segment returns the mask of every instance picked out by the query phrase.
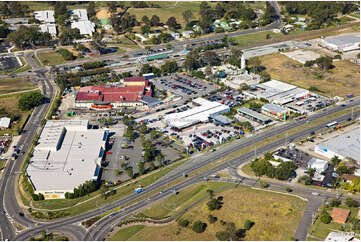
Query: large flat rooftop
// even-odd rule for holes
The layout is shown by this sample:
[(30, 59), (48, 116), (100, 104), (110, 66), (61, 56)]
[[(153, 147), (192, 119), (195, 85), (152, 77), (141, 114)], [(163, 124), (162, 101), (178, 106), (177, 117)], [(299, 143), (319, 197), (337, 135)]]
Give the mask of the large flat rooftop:
[(73, 189), (86, 181), (93, 179), (98, 163), (101, 158), (103, 151), (105, 147), (104, 130), (94, 129), (87, 129), (88, 121), (84, 120), (73, 121), (57, 120), (51, 120), (45, 125), (39, 140), (39, 145), (36, 146), (31, 159), (27, 168), (27, 172), (36, 192), (57, 192), (72, 191)]
[(343, 133), (333, 138), (331, 138), (326, 141), (319, 144), (317, 144), (321, 147), (334, 152), (344, 157), (349, 157), (356, 160), (360, 163), (360, 128), (358, 128), (351, 131)]

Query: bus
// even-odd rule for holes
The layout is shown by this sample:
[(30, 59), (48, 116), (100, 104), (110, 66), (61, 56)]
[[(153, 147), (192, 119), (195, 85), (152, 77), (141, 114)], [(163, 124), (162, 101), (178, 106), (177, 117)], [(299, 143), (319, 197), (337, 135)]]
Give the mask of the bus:
[(325, 126), (328, 128), (334, 127), (339, 123), (335, 121), (330, 123), (329, 123)]

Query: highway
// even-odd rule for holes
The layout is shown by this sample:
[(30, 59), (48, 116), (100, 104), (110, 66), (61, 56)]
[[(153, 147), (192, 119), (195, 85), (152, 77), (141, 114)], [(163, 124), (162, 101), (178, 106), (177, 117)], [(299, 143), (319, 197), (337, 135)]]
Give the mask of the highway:
[[(228, 155), (233, 153), (245, 147), (251, 146), (256, 143), (265, 139), (299, 126), (305, 125), (306, 121), (297, 122), (293, 121), (289, 123), (242, 140), (223, 147), (215, 152), (211, 153), (207, 153), (199, 157), (192, 159), (179, 168), (173, 171), (172, 175), (168, 175), (160, 179), (154, 183), (146, 187), (142, 194), (132, 194), (112, 203), (91, 211), (70, 218), (66, 218), (55, 222), (46, 223), (19, 233), (15, 238), (17, 240), (24, 240), (39, 233), (44, 230), (48, 230), (55, 229), (68, 224), (76, 223), (100, 214), (138, 199), (146, 194), (156, 190), (163, 186), (171, 183), (182, 176), (184, 172), (189, 173)], [(111, 217), (109, 216), (94, 225), (89, 231), (84, 239), (87, 240), (96, 240), (100, 238), (124, 217), (148, 205), (149, 200), (144, 200), (131, 206)], [(217, 166), (199, 175), (189, 178), (175, 186), (176, 191), (202, 180), (212, 174), (229, 166), (233, 167), (241, 164), (254, 157), (254, 151), (248, 153)], [(318, 113), (308, 118), (311, 122), (325, 116), (341, 110), (345, 108), (340, 106), (329, 107), (326, 111)], [(313, 131), (317, 131), (326, 125), (322, 124), (287, 137), (289, 141), (295, 140), (302, 137), (307, 136)], [(261, 154), (269, 150), (275, 149), (283, 144), (284, 140), (283, 138), (277, 141), (262, 147), (257, 147), (257, 153)], [(151, 197), (151, 201), (156, 201), (163, 198), (171, 193), (169, 189), (167, 193), (162, 194), (158, 194)], [(357, 100), (346, 105), (349, 107), (359, 105)], [(350, 114), (336, 120), (340, 121), (349, 118)], [(359, 116), (359, 111), (354, 111), (353, 118)], [(327, 195), (331, 197), (333, 193), (328, 192)]]
[[(260, 141), (291, 129), (305, 125), (306, 121), (297, 122), (293, 121), (242, 140), (236, 141), (228, 145), (223, 146), (215, 152), (203, 154), (192, 159), (152, 184), (145, 188), (144, 192), (138, 195), (132, 194), (112, 203), (91, 211), (72, 217), (44, 223), (40, 223), (24, 215), (18, 204), (15, 192), (17, 188), (16, 173), (20, 171), (25, 157), (21, 154), (17, 160), (8, 164), (4, 171), (0, 181), (0, 198), (2, 202), (0, 206), (0, 211), (6, 211), (6, 214), (0, 212), (0, 224), (3, 240), (25, 240), (44, 231), (61, 231), (67, 234), (74, 240), (102, 240), (112, 227), (125, 217), (149, 205), (150, 200), (144, 200), (100, 220), (87, 231), (77, 224), (82, 221), (103, 213), (119, 206), (125, 205), (182, 177), (184, 173), (189, 173), (203, 167), (243, 148), (251, 146)], [(49, 107), (49, 103), (44, 103), (36, 108), (25, 127), (18, 146), (24, 145), (23, 151), (29, 150), (33, 138), (37, 133), (40, 127), (40, 122), (44, 118)], [(218, 171), (222, 170), (227, 167), (235, 167), (253, 158), (256, 153), (252, 151), (217, 166), (177, 184), (174, 189), (179, 190), (201, 181)], [(241, 31), (225, 34), (220, 34), (203, 38), (172, 43), (172, 53), (183, 49), (185, 45), (204, 41), (222, 39), (225, 35), (233, 36), (258, 32), (278, 28), (282, 22), (278, 20), (270, 25), (263, 28)], [(35, 74), (41, 81), (43, 93), (50, 101), (54, 95), (54, 88), (45, 74), (48, 69), (39, 67), (32, 57), (33, 52), (26, 52), (25, 57)], [(310, 122), (343, 109), (341, 106), (335, 106), (309, 117)], [(258, 154), (277, 148), (283, 144), (284, 138), (256, 149)], [(288, 140), (292, 141), (308, 135), (312, 131), (316, 131), (325, 126), (324, 124), (289, 136)], [(309, 203), (312, 211), (327, 197), (331, 197), (335, 194), (324, 191), (315, 203)], [(309, 216), (305, 220), (305, 226), (296, 233), (297, 238), (304, 238), (308, 228)], [(169, 190), (163, 194), (157, 194), (151, 197), (152, 202), (158, 201), (173, 193)], [(11, 219), (28, 228), (25, 231), (16, 232), (11, 222)], [(119, 54), (99, 57), (95, 60), (119, 59)], [(305, 189), (305, 191), (294, 191), (310, 198), (311, 189)], [(56, 66), (72, 66), (82, 64), (82, 60)], [(348, 107), (359, 105), (359, 99), (347, 104)], [(134, 50), (126, 54), (133, 55), (145, 50)], [(353, 113), (354, 118), (359, 116), (359, 111)], [(350, 115), (346, 115), (338, 121), (347, 119)], [(245, 183), (247, 179), (240, 177)]]
[[(102, 240), (112, 227), (128, 216), (140, 210), (149, 205), (149, 200), (144, 200), (124, 209), (112, 216), (108, 216), (95, 224), (89, 230), (84, 240)], [(252, 151), (224, 163), (223, 163), (200, 174), (190, 178), (182, 182), (171, 188), (166, 192), (162, 194), (157, 194), (151, 197), (150, 201), (155, 202), (171, 194), (174, 188), (178, 191), (203, 180), (211, 175), (228, 167), (235, 167), (254, 158), (256, 154)], [(171, 183), (176, 179), (182, 177), (182, 173), (180, 170), (176, 176), (165, 179), (161, 182), (157, 182), (145, 188), (144, 192), (150, 192), (164, 185)], [(325, 124), (332, 120), (328, 121), (311, 129), (310, 129), (299, 132), (289, 136), (289, 140), (295, 140), (307, 136), (312, 132), (324, 128)], [(261, 154), (279, 147), (284, 144), (284, 139), (282, 138), (274, 142), (261, 147), (257, 148), (257, 153)], [(295, 189), (295, 193), (299, 192), (303, 196), (310, 197), (315, 190), (313, 189), (289, 186)], [(295, 234), (298, 235), (300, 240), (305, 240), (306, 233), (308, 229), (308, 227)], [(323, 191), (321, 192), (317, 190), (320, 194), (320, 197), (335, 197), (335, 193)], [(310, 200), (313, 202), (308, 205), (317, 210), (320, 204), (320, 201), (316, 201)], [(334, 119), (338, 121), (346, 120), (352, 115), (348, 114), (340, 118)], [(262, 140), (269, 136), (260, 135), (254, 143)], [(274, 129), (275, 135), (280, 132)], [(215, 155), (213, 161), (217, 160), (217, 155)], [(355, 112), (354, 114), (359, 116), (359, 112)], [(194, 171), (198, 168), (195, 164)], [(228, 154), (223, 154), (222, 157), (226, 156)], [(188, 164), (193, 161), (189, 161)]]

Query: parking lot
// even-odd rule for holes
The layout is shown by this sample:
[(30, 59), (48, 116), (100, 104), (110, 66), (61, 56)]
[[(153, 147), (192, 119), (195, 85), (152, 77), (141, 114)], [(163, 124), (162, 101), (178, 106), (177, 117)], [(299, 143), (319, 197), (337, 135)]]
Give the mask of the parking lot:
[(310, 97), (302, 98), (298, 99), (300, 100), (295, 100), (285, 105), (285, 107), (290, 109), (290, 110), (298, 112), (302, 114), (310, 114), (313, 112), (323, 108), (331, 104), (332, 100), (328, 98), (315, 94), (311, 93)]
[(152, 79), (152, 83), (154, 84), (157, 89), (180, 95), (184, 98), (192, 98), (202, 96), (211, 92), (217, 90), (216, 86), (209, 82), (204, 81), (198, 78), (194, 77), (184, 74), (171, 74), (173, 75), (165, 76), (161, 77)]
[(243, 133), (240, 128), (228, 125), (221, 125), (217, 123), (209, 123), (205, 124), (200, 124), (185, 130), (181, 132), (176, 132), (174, 131), (170, 134), (174, 136), (183, 141), (186, 146), (190, 148), (193, 148), (199, 151), (205, 148), (213, 146), (219, 144), (223, 143), (237, 136), (241, 133)]
[[(125, 181), (129, 179), (129, 177), (122, 167), (123, 162), (127, 167), (131, 167), (133, 170), (133, 174), (138, 174), (138, 163), (143, 161), (143, 154), (142, 156), (143, 149), (139, 135), (134, 141), (130, 141), (126, 146), (125, 144), (127, 143), (125, 138), (123, 138), (124, 129), (118, 132), (111, 136), (108, 148), (106, 154), (104, 163), (104, 167), (102, 176), (102, 180), (113, 183), (117, 183)], [(168, 164), (180, 158), (181, 153), (166, 142), (161, 138), (152, 142), (158, 155), (161, 152), (164, 156), (164, 163)], [(145, 163), (145, 169), (148, 169), (150, 166), (150, 162)], [(156, 160), (152, 162), (158, 167), (160, 165)], [(150, 138), (148, 134), (146, 138)]]

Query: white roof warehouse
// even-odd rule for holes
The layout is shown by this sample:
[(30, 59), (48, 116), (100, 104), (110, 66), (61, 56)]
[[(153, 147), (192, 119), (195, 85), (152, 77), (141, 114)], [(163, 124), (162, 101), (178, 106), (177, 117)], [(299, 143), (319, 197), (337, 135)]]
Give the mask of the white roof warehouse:
[(42, 193), (46, 199), (53, 198), (64, 198), (66, 192), (73, 192), (74, 188), (89, 180), (98, 180), (99, 170), (99, 166), (104, 153), (108, 131), (96, 129), (88, 129), (88, 120), (49, 120), (44, 127), (29, 163), (26, 171), (33, 186), (36, 194)]
[(352, 35), (348, 34), (350, 35), (344, 35), (329, 37), (325, 38), (321, 40), (321, 45), (325, 47), (334, 51), (339, 51), (343, 52), (355, 50), (360, 49), (360, 38), (357, 36)]
[(209, 117), (211, 117), (225, 112), (229, 112), (230, 108), (227, 106), (217, 102), (212, 102), (202, 98), (198, 98), (192, 101), (200, 106), (191, 109), (183, 112), (176, 113), (170, 114), (165, 116), (165, 120), (168, 125), (175, 128), (182, 129), (201, 122), (207, 122)]

